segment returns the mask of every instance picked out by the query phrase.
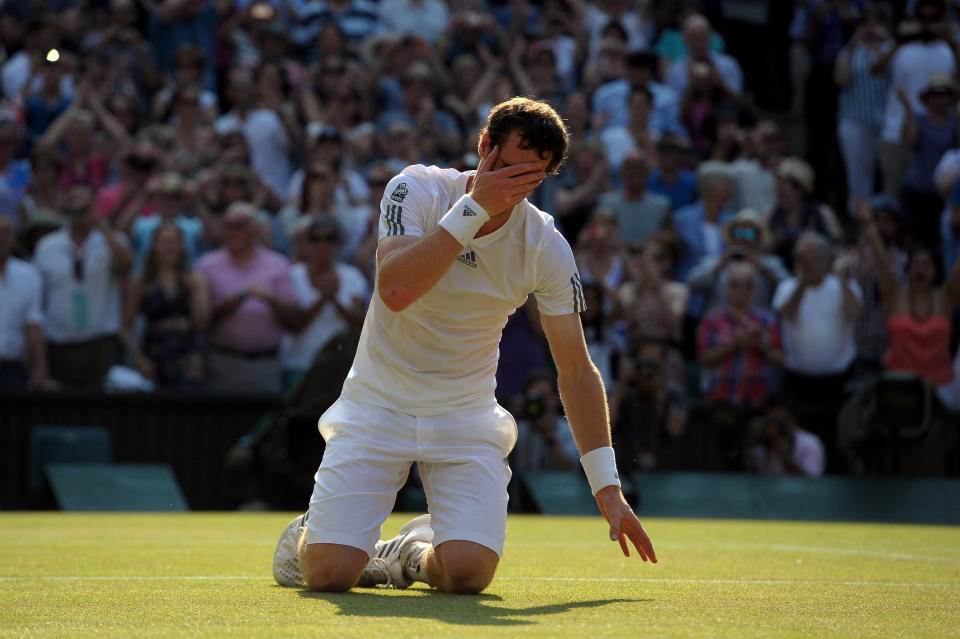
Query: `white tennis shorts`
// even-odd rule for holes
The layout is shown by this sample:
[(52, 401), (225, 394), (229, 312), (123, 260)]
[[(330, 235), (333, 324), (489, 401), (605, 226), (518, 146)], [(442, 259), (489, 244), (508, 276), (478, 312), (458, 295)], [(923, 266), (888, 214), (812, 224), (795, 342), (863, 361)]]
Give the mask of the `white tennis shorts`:
[(341, 398), (321, 416), (318, 427), (327, 445), (316, 476), (307, 522), (307, 543), (335, 543), (359, 548), (372, 557), (384, 521), (391, 512), (398, 492), (404, 484), (413, 461), (418, 463), (432, 520), (434, 546), (450, 540), (468, 540), (502, 553), (506, 533), (507, 487), (512, 474), (506, 459), (517, 438), (516, 423), (508, 411), (498, 406), (436, 416), (419, 417)]

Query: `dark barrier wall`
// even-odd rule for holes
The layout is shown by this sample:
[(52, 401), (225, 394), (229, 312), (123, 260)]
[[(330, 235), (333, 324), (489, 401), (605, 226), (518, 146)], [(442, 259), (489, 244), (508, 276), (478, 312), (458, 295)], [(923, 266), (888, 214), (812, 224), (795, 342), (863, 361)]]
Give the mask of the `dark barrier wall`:
[(252, 429), (259, 418), (279, 404), (279, 398), (271, 396), (214, 396), (182, 393), (116, 394), (63, 392), (59, 393), (0, 393), (0, 509), (7, 510), (53, 506), (31, 494), (28, 486), (30, 431), (36, 425), (75, 426), (103, 426), (111, 433), (114, 462), (130, 463), (145, 462), (171, 464), (191, 510), (224, 508), (223, 459), (230, 447), (238, 438)]

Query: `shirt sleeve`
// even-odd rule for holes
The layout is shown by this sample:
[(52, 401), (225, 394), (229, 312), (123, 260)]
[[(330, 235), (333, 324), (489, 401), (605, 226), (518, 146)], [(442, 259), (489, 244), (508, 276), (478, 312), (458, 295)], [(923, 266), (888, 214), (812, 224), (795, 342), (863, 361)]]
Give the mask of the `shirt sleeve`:
[(380, 206), (379, 239), (389, 236), (410, 235), (418, 237), (423, 236), (425, 215), (429, 208), (431, 194), (426, 186), (417, 178), (407, 173), (401, 173), (390, 180), (385, 188)]
[(544, 315), (552, 316), (584, 312), (586, 306), (580, 277), (570, 245), (557, 232), (539, 256), (536, 288), (533, 292), (537, 301), (539, 310)]
[(773, 309), (779, 312), (792, 294), (796, 286), (796, 280), (793, 278), (781, 281), (777, 287), (774, 296), (772, 304)]

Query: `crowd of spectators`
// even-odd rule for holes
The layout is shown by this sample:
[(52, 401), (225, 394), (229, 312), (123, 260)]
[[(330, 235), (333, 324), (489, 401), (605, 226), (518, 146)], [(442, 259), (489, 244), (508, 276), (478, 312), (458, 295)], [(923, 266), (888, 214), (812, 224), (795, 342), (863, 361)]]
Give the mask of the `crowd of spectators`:
[[(689, 438), (695, 413), (710, 432), (712, 468), (812, 475), (856, 469), (837, 443), (843, 407), (859, 380), (888, 371), (907, 371), (930, 383), (945, 411), (959, 407), (953, 304), (960, 296), (960, 150), (958, 144), (960, 45), (953, 0), (796, 0), (776, 37), (790, 44), (781, 75), (790, 79), (792, 98), (770, 108), (757, 98), (765, 78), (747, 75), (743, 50), (764, 57), (762, 46), (730, 46), (722, 1), (590, 0), (62, 0), (52, 3), (6, 2), (0, 9), (0, 388), (130, 387), (275, 394), (293, 388), (328, 344), (359, 329), (372, 289), (381, 200), (390, 179), (412, 162), (469, 169), (477, 165), (476, 137), (494, 103), (513, 95), (533, 95), (558, 109), (572, 133), (568, 162), (530, 198), (550, 215), (576, 252), (589, 310), (582, 315), (588, 346), (607, 386), (617, 452), (624, 470), (671, 468)], [(533, 301), (513, 315), (505, 328), (497, 393), (521, 421), (517, 462), (524, 470), (573, 468), (577, 453), (562, 418)]]

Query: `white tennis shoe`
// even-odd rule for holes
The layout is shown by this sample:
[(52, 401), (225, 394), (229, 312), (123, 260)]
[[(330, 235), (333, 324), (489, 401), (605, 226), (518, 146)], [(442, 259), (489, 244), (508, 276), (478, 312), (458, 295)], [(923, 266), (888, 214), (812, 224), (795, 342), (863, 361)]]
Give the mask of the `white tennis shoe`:
[(362, 573), (356, 587), (392, 586), (401, 589), (408, 588), (415, 580), (411, 575), (411, 567), (419, 571), (419, 566), (414, 567), (410, 565), (413, 560), (419, 560), (425, 545), (431, 542), (434, 534), (429, 513), (417, 517), (406, 523), (400, 530), (399, 535), (388, 541), (377, 541), (376, 553)]
[(302, 529), (306, 518), (306, 513), (293, 519), (282, 532), (276, 548), (273, 563), (273, 575), (276, 582), (282, 587), (296, 587), (304, 584), (304, 577), (301, 569), (297, 550)]

